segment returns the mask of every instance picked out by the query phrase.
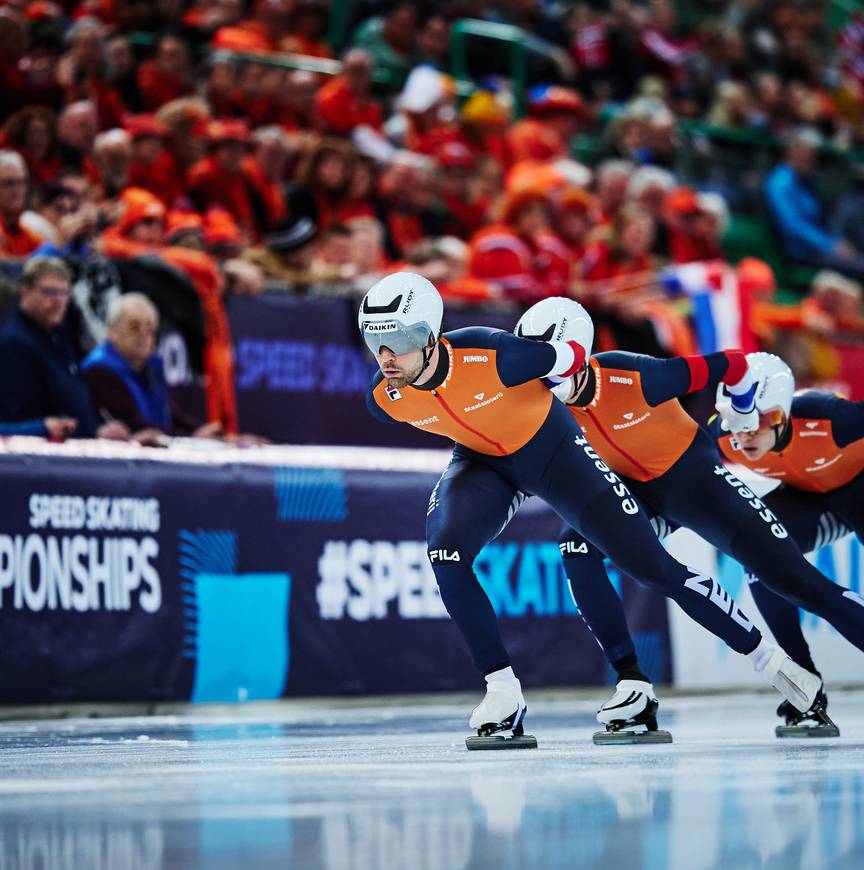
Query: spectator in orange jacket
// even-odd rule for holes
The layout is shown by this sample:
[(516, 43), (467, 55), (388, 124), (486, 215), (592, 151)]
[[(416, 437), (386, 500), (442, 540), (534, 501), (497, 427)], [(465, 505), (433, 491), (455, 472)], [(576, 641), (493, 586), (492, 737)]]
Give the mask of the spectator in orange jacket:
[[(541, 298), (563, 292), (560, 280), (554, 280), (560, 264), (554, 261), (549, 250), (551, 246), (542, 239), (549, 232), (551, 203), (545, 192), (528, 188), (507, 194), (501, 212), (501, 221), (475, 233), (469, 244), (469, 273), (471, 277), (495, 284), (504, 297), (514, 299), (523, 304), (531, 304)], [(553, 279), (551, 286), (546, 284), (551, 275)]]
[(168, 128), (162, 124), (151, 113), (133, 116), (127, 116), (124, 126), (132, 141), (132, 160), (129, 171), (129, 186), (148, 190), (158, 197), (167, 208), (171, 207), (183, 192), (179, 170), (173, 156), (164, 146), (169, 133)]
[(353, 48), (344, 55), (342, 73), (323, 86), (315, 95), (315, 103), (318, 114), (319, 128), (323, 133), (344, 136), (360, 126), (367, 126), (380, 131), (382, 124), (382, 110), (371, 97), (370, 88), (373, 65), (369, 54), (362, 49)]
[(510, 159), (513, 163), (522, 160), (550, 160), (569, 156), (569, 143), (589, 115), (577, 92), (564, 87), (543, 85), (533, 89), (529, 94), (528, 103), (529, 116), (512, 126), (506, 136)]
[(191, 167), (187, 175), (187, 190), (201, 212), (214, 208), (223, 208), (230, 212), (240, 227), (254, 238), (258, 237), (258, 224), (249, 181), (243, 170), (243, 160), (247, 153), (249, 141), (248, 128), (244, 122), (235, 120), (212, 121), (207, 128), (211, 154)]
[(28, 175), (25, 163), (21, 155), (13, 151), (0, 151), (0, 256), (18, 258), (27, 256), (39, 246), (41, 240), (22, 226), (20, 220), (26, 202), (28, 187)]

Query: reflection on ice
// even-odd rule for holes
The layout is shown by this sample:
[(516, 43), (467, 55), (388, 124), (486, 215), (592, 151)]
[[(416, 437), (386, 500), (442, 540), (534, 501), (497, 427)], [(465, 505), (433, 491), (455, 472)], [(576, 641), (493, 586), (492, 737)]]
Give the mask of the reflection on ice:
[[(0, 870), (160, 870), (164, 868), (326, 868), (330, 870), (429, 870), (471, 868), (684, 868), (688, 870), (864, 866), (864, 711), (864, 693), (833, 693), (832, 706), (845, 736), (834, 741), (777, 742), (763, 696), (671, 700), (664, 703), (664, 723), (675, 735), (674, 745), (646, 747), (595, 747), (591, 742), (590, 702), (563, 699), (533, 702), (531, 726), (541, 743), (538, 751), (467, 753), (462, 742), (466, 705), (427, 704), (378, 710), (361, 706), (317, 709), (312, 704), (271, 707), (256, 716), (166, 718), (0, 724)], [(718, 709), (724, 711), (725, 737), (718, 722)]]

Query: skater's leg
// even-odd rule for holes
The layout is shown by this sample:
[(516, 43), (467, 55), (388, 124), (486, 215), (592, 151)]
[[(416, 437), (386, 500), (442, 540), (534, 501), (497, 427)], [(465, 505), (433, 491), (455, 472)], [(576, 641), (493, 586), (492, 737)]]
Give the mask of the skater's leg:
[[(818, 678), (808, 674), (762, 640), (760, 633), (723, 588), (710, 577), (690, 571), (670, 557), (660, 544), (647, 518), (618, 476), (611, 472), (582, 436), (560, 443), (553, 462), (533, 490), (548, 502), (560, 516), (610, 557), (618, 567), (639, 582), (656, 589), (674, 600), (688, 615), (740, 653), (753, 655), (754, 667), (798, 707), (809, 708), (818, 687)], [(611, 485), (598, 493), (589, 476), (598, 470)], [(586, 478), (591, 482), (580, 488), (581, 478)], [(587, 490), (594, 494), (589, 500), (583, 496)]]
[(686, 526), (740, 562), (770, 589), (796, 605), (823, 617), (859, 649), (864, 649), (864, 600), (830, 581), (805, 559), (780, 517), (719, 462), (713, 450), (697, 441), (668, 473), (636, 489), (653, 492), (653, 502), (661, 501), (664, 514)]
[(582, 617), (621, 679), (647, 679), (638, 668), (634, 646), (628, 628), (621, 601), (610, 581), (604, 563), (604, 554), (578, 532), (566, 526), (558, 542), (565, 571), (573, 597)]
[(515, 487), (493, 469), (472, 460), (455, 457), (432, 492), (427, 520), (427, 540), (430, 560), (444, 605), (464, 637), (476, 665), (481, 672), (487, 674), (509, 667), (510, 661), (500, 636), (495, 612), (473, 569), (473, 562), (482, 547), (496, 536), (506, 522), (514, 500), (520, 498)]

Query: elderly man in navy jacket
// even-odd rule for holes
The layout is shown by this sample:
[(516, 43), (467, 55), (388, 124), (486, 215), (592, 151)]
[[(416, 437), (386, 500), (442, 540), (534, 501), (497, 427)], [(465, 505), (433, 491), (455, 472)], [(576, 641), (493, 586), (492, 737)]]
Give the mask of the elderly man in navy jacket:
[[(125, 426), (114, 421), (101, 423), (91, 404), (86, 387), (79, 375), (78, 361), (72, 341), (62, 325), (70, 299), (70, 271), (62, 260), (50, 257), (35, 257), (26, 262), (22, 275), (19, 305), (0, 333), (0, 422), (28, 424), (22, 428), (29, 433), (61, 437), (72, 432), (78, 437), (100, 437), (125, 440), (129, 433)], [(64, 421), (57, 425), (56, 417)]]

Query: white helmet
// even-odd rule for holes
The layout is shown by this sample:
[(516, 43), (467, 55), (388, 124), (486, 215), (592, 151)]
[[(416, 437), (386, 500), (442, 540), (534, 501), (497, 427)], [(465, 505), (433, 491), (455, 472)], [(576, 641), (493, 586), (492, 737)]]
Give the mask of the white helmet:
[(592, 318), (579, 302), (565, 297), (549, 297), (535, 304), (525, 312), (519, 320), (514, 331), (517, 336), (541, 341), (575, 341), (585, 349), (586, 359), (591, 355), (594, 333)]
[[(794, 376), (789, 366), (778, 356), (764, 352), (754, 352), (746, 355), (752, 378), (756, 385), (755, 406), (760, 416), (779, 411), (783, 419), (778, 419), (771, 425), (782, 425), (790, 416), (792, 400), (795, 389)], [(731, 402), (722, 382), (717, 389), (717, 410), (722, 412), (722, 408)]]
[(440, 294), (432, 283), (422, 276), (409, 272), (398, 272), (387, 276), (376, 283), (367, 293), (361, 303), (358, 318), (358, 324), (365, 342), (373, 354), (377, 355), (381, 347), (385, 346), (398, 355), (412, 351), (423, 350), (431, 338), (438, 340), (443, 314), (443, 304)]

